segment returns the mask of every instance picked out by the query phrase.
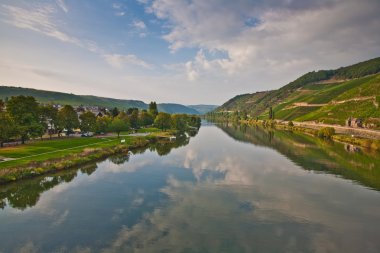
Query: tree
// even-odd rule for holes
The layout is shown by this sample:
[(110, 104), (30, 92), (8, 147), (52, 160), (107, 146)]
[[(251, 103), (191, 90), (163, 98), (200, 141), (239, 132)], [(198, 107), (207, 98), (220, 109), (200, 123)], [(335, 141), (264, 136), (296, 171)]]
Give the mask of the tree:
[(30, 132), (30, 137), (34, 138), (39, 137), (42, 139), (43, 135), (44, 135), (45, 131), (46, 128), (39, 122), (33, 122), (31, 126), (31, 128), (34, 130)]
[(145, 110), (145, 111), (143, 110), (140, 115), (139, 118), (140, 123), (138, 123), (142, 126), (145, 126), (152, 125), (154, 121), (154, 119), (152, 115)]
[(107, 132), (110, 125), (113, 119), (108, 116), (102, 116), (104, 117), (100, 117), (96, 118), (96, 132), (100, 133), (104, 133)]
[(4, 110), (5, 104), (3, 101), (3, 100), (0, 99), (0, 112), (2, 112)]
[(126, 115), (130, 115), (135, 111), (137, 111), (137, 113), (139, 109), (135, 107), (130, 107), (132, 108), (128, 108), (126, 113), (128, 114)]
[(131, 127), (135, 129), (139, 127), (138, 111), (138, 108), (137, 110), (133, 110), (130, 116), (130, 123)]
[(269, 119), (274, 119), (274, 114), (271, 106), (269, 109)]
[(58, 113), (58, 123), (60, 127), (61, 130), (66, 129), (67, 131), (67, 135), (68, 135), (73, 132), (73, 129), (79, 127), (79, 122), (77, 114), (72, 106), (68, 105), (65, 105)]
[(175, 114), (171, 116), (172, 126), (175, 129), (179, 132), (181, 132), (181, 133), (185, 131), (187, 126), (187, 116), (182, 114)]
[(170, 114), (162, 112), (160, 112), (156, 117), (154, 123), (154, 125), (158, 128), (163, 129), (161, 130), (169, 129), (171, 126), (171, 118)]
[(3, 147), (3, 143), (11, 138), (15, 133), (15, 123), (11, 116), (6, 112), (4, 112), (0, 111), (0, 146)]
[(247, 120), (248, 118), (247, 112), (248, 111), (244, 110), (240, 113), (243, 115), (240, 117), (244, 120)]
[(48, 132), (51, 140), (53, 134), (55, 133), (57, 125), (58, 113), (58, 109), (51, 105), (46, 105), (48, 106), (41, 106), (40, 109), (40, 121), (41, 123), (44, 127), (44, 132)]
[(156, 102), (150, 102), (149, 107), (149, 113), (154, 117), (156, 117), (158, 113), (157, 105)]
[(238, 122), (240, 119), (239, 111), (234, 111), (232, 116), (232, 120), (235, 122)]
[(12, 118), (13, 118), (17, 127), (18, 132), (21, 138), (22, 144), (24, 144), (27, 139), (32, 136), (37, 136), (35, 135), (40, 134), (41, 130), (39, 118), (39, 113), (38, 104), (34, 97), (28, 96), (14, 96), (8, 100), (7, 105), (7, 110)]
[(335, 129), (331, 127), (325, 127), (321, 129), (320, 128), (318, 132), (317, 133), (318, 137), (323, 138), (330, 139), (335, 133)]
[(114, 107), (111, 112), (112, 117), (114, 117), (118, 116), (120, 112), (117, 107)]
[(81, 121), (80, 124), (80, 128), (82, 132), (84, 132), (95, 131), (96, 127), (96, 117), (92, 112), (88, 111), (87, 111), (83, 113), (79, 116), (79, 117)]
[(128, 122), (125, 121), (118, 117), (115, 117), (112, 121), (109, 127), (109, 131), (117, 133), (119, 139), (120, 135), (120, 132), (123, 131), (127, 131), (129, 130), (129, 126)]
[(127, 114), (123, 111), (121, 111), (117, 117), (129, 123), (129, 118)]
[(192, 115), (188, 117), (188, 122), (189, 126), (194, 127), (199, 129), (201, 125), (201, 118), (198, 116)]

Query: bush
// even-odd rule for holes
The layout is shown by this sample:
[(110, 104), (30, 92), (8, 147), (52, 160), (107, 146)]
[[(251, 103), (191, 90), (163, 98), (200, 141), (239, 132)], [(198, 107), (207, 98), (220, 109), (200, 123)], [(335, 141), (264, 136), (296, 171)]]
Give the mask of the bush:
[(294, 125), (295, 124), (291, 121), (289, 121), (288, 124), (288, 126), (293, 127)]
[(330, 139), (335, 133), (335, 129), (331, 127), (327, 127), (320, 129), (317, 134), (318, 136), (318, 137), (322, 138), (326, 138)]

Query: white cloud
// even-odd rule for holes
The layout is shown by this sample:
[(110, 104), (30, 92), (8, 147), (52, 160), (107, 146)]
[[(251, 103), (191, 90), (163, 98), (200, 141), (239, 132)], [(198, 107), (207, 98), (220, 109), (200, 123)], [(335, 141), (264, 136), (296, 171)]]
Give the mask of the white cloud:
[(148, 35), (147, 31), (147, 27), (145, 23), (143, 21), (135, 19), (132, 23), (131, 25), (133, 28), (133, 32), (132, 30), (131, 34), (138, 34), (139, 37), (142, 38), (146, 37)]
[(137, 0), (138, 3), (143, 4), (148, 4), (149, 0)]
[[(97, 54), (101, 56), (109, 64), (114, 67), (119, 68), (125, 65), (133, 65), (151, 69), (151, 65), (140, 59), (135, 55), (131, 54), (127, 55), (105, 53), (102, 49), (98, 47), (96, 43), (92, 41), (83, 39), (79, 39), (64, 32), (57, 26), (54, 16), (56, 10), (52, 5), (40, 6), (32, 11), (21, 7), (6, 5), (2, 5), (9, 17), (9, 18), (6, 22), (16, 27), (24, 29), (28, 29), (59, 40), (63, 42), (70, 43)], [(141, 30), (145, 30), (146, 28), (145, 24), (141, 21), (136, 20), (133, 24), (135, 27)], [(140, 32), (140, 37), (145, 36), (145, 32)], [(65, 3), (62, 1), (56, 1), (62, 4)], [(113, 5), (114, 9), (119, 6)]]
[(186, 67), (187, 77), (189, 81), (194, 81), (199, 77), (199, 73), (196, 70), (193, 65), (194, 65), (193, 62), (190, 61), (185, 64)]
[(57, 5), (58, 5), (66, 14), (69, 10), (64, 0), (56, 0)]
[(117, 9), (121, 9), (122, 7), (122, 5), (118, 3), (113, 3), (112, 6), (112, 8)]
[(121, 68), (125, 65), (133, 65), (138, 66), (149, 69), (153, 68), (154, 67), (141, 59), (139, 59), (136, 55), (130, 54), (126, 55), (116, 54), (106, 54), (102, 56), (104, 57), (104, 59), (112, 66), (116, 68)]
[(123, 11), (119, 11), (121, 12), (116, 12), (115, 15), (118, 16), (124, 16), (126, 13)]
[(16, 27), (24, 29), (28, 29), (67, 43), (70, 43), (75, 45), (86, 49), (90, 51), (95, 52), (99, 50), (95, 42), (83, 40), (81, 40), (62, 31), (56, 24), (54, 14), (56, 13), (56, 9), (51, 5), (40, 6), (36, 7), (32, 10), (25, 8), (7, 5), (2, 5), (5, 11), (5, 14), (9, 17), (6, 22)]
[[(320, 0), (316, 1), (294, 0), (290, 1), (278, 0), (259, 1), (243, 0), (232, 1), (228, 0), (139, 0), (145, 9), (155, 15), (142, 15), (127, 7), (125, 1), (113, 0), (108, 3), (112, 17), (87, 14), (81, 22), (74, 23), (84, 17), (67, 20), (68, 16), (58, 4), (58, 0), (50, 1), (24, 1), (20, 2), (4, 1), (0, 5), (2, 33), (2, 62), (7, 65), (30, 65), (46, 71), (31, 71), (28, 75), (2, 69), (1, 82), (42, 87), (42, 82), (47, 88), (65, 90), (70, 87), (73, 92), (88, 93), (88, 89), (72, 83), (71, 78), (76, 76), (89, 86), (94, 88), (91, 92), (102, 95), (119, 97), (127, 88), (129, 96), (139, 99), (184, 103), (211, 103), (220, 104), (237, 94), (277, 88), (293, 80), (307, 71), (339, 67), (378, 56), (380, 51), (380, 17), (378, 13), (380, 2), (373, 0)], [(138, 43), (157, 43), (156, 36), (162, 36), (174, 54), (165, 56), (166, 50), (161, 43), (155, 44), (148, 61), (160, 63), (162, 68), (154, 66), (156, 71), (147, 71), (130, 66), (151, 66), (139, 54), (131, 50), (142, 47)], [(116, 67), (131, 65), (116, 76), (113, 69), (103, 67), (111, 62)], [(88, 6), (78, 5), (78, 12), (72, 12), (74, 6), (66, 5), (71, 16), (87, 10)], [(70, 75), (70, 81), (51, 74), (63, 70)], [(113, 89), (104, 90), (104, 83), (108, 83), (110, 79), (114, 80)], [(104, 43), (104, 47), (82, 36), (98, 39)], [(102, 22), (105, 26), (88, 28), (90, 23)], [(67, 45), (73, 45), (89, 51), (79, 55), (77, 49)], [(26, 30), (46, 36), (45, 40), (30, 34)], [(116, 13), (126, 12), (124, 18), (116, 17)], [(66, 43), (51, 43), (50, 38)], [(34, 43), (24, 46), (27, 39)], [(121, 23), (128, 19), (127, 28)], [(51, 48), (54, 53), (45, 54)], [(117, 86), (122, 82), (126, 83), (129, 85)], [(51, 83), (60, 84), (53, 88)], [(210, 95), (210, 90), (218, 93)], [(8, 29), (9, 24), (14, 27)], [(93, 75), (95, 68), (97, 75)]]
[(126, 13), (125, 9), (126, 9), (124, 5), (120, 3), (114, 3), (113, 2), (112, 7), (115, 11), (116, 9), (115, 16), (121, 17), (126, 15)]
[(199, 48), (209, 52), (224, 52), (226, 57), (216, 60), (208, 60), (202, 52), (195, 55), (193, 61), (185, 63), (188, 79), (200, 78), (203, 71), (203, 75), (210, 78), (207, 74), (217, 71), (234, 76), (234, 83), (243, 83), (247, 86), (256, 81), (263, 83), (259, 89), (270, 86), (279, 86), (285, 84), (306, 71), (321, 68), (331, 68), (345, 65), (377, 56), (380, 51), (380, 17), (377, 13), (380, 9), (380, 1), (364, 0), (359, 3), (355, 0), (293, 1), (283, 1), (277, 0), (261, 2), (254, 2), (246, 0), (233, 1), (221, 0), (212, 0), (208, 1), (198, 0), (189, 1), (183, 0), (154, 0), (147, 10), (153, 13), (159, 18), (170, 23), (169, 32), (162, 37), (170, 43), (170, 49), (174, 52), (183, 48)]
[(144, 22), (140, 20), (134, 20), (132, 24), (132, 26), (140, 30), (142, 30), (146, 29), (146, 26)]

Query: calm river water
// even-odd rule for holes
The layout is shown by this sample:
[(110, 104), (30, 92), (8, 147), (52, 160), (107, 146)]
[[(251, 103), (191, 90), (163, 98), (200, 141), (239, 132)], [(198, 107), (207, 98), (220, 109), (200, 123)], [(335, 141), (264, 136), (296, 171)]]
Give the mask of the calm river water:
[(0, 252), (190, 252), (380, 252), (380, 155), (342, 144), (325, 141), (308, 136), (282, 131), (272, 131), (241, 126), (219, 126), (204, 124), (195, 137), (170, 144), (156, 145), (146, 150), (135, 151), (133, 155), (121, 155), (84, 167), (0, 187)]

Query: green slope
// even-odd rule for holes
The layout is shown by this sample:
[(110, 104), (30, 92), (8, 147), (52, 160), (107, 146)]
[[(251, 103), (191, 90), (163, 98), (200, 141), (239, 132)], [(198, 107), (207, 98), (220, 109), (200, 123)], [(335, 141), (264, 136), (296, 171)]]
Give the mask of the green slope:
[(49, 91), (33, 89), (18, 87), (0, 86), (0, 99), (10, 98), (12, 96), (22, 95), (35, 97), (39, 102), (45, 103), (49, 103), (51, 102), (59, 104), (80, 105), (88, 105), (108, 107), (117, 107), (125, 109), (131, 107), (146, 108), (147, 106), (144, 102), (136, 100), (125, 100), (108, 98), (92, 96), (87, 96), (65, 93)]
[[(133, 107), (136, 107), (140, 109), (147, 109), (148, 105), (142, 101), (136, 100), (128, 100), (108, 98), (95, 96), (83, 95), (78, 95), (66, 93), (33, 89), (28, 88), (5, 86), (0, 86), (0, 99), (5, 99), (8, 97), (22, 95), (35, 97), (39, 102), (44, 103), (67, 104), (75, 106), (75, 105), (98, 106), (109, 108), (117, 107), (120, 109), (125, 109)], [(199, 114), (198, 111), (183, 105), (179, 104), (158, 104), (158, 110), (169, 113)]]
[(268, 110), (271, 106), (275, 113), (275, 119), (303, 121), (311, 120), (342, 125), (348, 117), (359, 117), (377, 122), (380, 128), (380, 58), (376, 58), (371, 60), (335, 70), (322, 70), (315, 72), (310, 72), (277, 90), (240, 95), (233, 98), (215, 110), (218, 111), (246, 111), (253, 117), (258, 117), (264, 119), (268, 118)]
[(219, 106), (215, 105), (207, 105), (201, 104), (199, 105), (187, 105), (187, 107), (191, 108), (197, 111), (201, 114), (205, 114), (214, 110)]
[(180, 104), (168, 103), (157, 104), (158, 110), (159, 111), (161, 111), (174, 114), (174, 113), (191, 114), (198, 114), (200, 113), (196, 110)]

